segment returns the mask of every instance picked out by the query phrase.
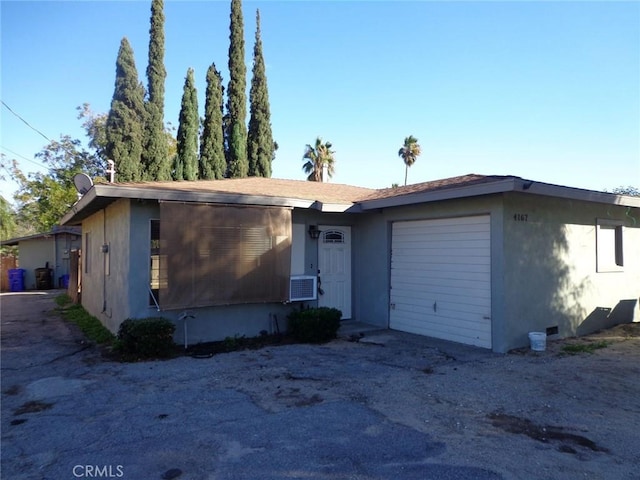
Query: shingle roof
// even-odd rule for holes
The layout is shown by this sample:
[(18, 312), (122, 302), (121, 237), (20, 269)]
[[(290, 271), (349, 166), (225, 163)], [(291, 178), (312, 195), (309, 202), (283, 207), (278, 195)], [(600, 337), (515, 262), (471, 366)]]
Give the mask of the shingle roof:
[(39, 233), (21, 237), (17, 237), (1, 241), (0, 244), (4, 246), (14, 246), (19, 244), (20, 242), (37, 239), (52, 237), (56, 235), (68, 234), (80, 236), (82, 232), (80, 227), (63, 226), (55, 225), (50, 232)]
[(209, 193), (225, 193), (245, 195), (253, 195), (269, 197), (281, 197), (317, 201), (327, 203), (340, 203), (351, 204), (376, 192), (376, 190), (367, 188), (341, 184), (313, 182), (298, 180), (290, 180), (256, 177), (215, 180), (119, 183), (118, 186), (128, 186), (146, 190), (164, 190)]
[(327, 212), (352, 212), (469, 197), (508, 192), (524, 192), (534, 194), (640, 207), (640, 199), (531, 181), (515, 176), (509, 176), (468, 174), (461, 176), (393, 188), (373, 189), (341, 184), (254, 177), (235, 179), (97, 184), (85, 194), (63, 218), (61, 224), (78, 225), (85, 218), (120, 198), (132, 198), (165, 201), (205, 202), (256, 205), (286, 206), (296, 208), (311, 208)]
[(507, 176), (489, 176), (474, 174), (468, 174), (466, 175), (426, 182), (392, 188), (386, 188), (377, 190), (366, 197), (358, 199), (361, 201), (376, 200), (414, 194), (418, 193), (433, 192), (441, 190), (484, 184), (507, 179), (513, 179), (519, 177)]

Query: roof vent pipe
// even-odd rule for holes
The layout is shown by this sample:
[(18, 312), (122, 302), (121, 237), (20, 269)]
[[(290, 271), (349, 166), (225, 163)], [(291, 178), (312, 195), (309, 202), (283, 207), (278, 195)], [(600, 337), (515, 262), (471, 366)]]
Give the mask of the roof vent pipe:
[(109, 167), (105, 172), (110, 175), (109, 176), (109, 183), (114, 183), (115, 179), (115, 163), (113, 160), (109, 159), (107, 161)]
[(328, 164), (325, 162), (322, 167), (322, 172), (321, 181), (324, 182), (328, 182)]

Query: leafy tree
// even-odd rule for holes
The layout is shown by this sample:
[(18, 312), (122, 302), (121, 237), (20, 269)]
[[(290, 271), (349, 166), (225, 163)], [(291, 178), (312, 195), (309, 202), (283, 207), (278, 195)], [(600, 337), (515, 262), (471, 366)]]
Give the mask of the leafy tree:
[[(116, 74), (115, 87), (110, 110), (106, 121), (104, 155), (115, 162), (116, 169), (119, 181), (138, 181), (141, 177), (141, 160), (144, 125), (144, 90), (139, 81), (134, 59), (133, 51), (126, 37), (122, 39), (116, 63)], [(97, 137), (96, 141), (101, 141)]]
[(333, 176), (335, 169), (335, 160), (334, 155), (335, 151), (331, 150), (332, 146), (330, 142), (323, 143), (321, 138), (317, 136), (314, 146), (307, 144), (305, 148), (305, 152), (302, 159), (307, 161), (303, 166), (303, 171), (308, 174), (307, 181), (324, 182), (324, 167), (327, 166), (327, 172), (329, 179)]
[(144, 146), (142, 159), (144, 168), (143, 179), (148, 180), (171, 180), (171, 169), (164, 125), (164, 101), (166, 70), (164, 64), (164, 23), (165, 19), (163, 11), (164, 5), (163, 0), (152, 0), (150, 26), (150, 37), (147, 72), (148, 88), (148, 96), (146, 104), (146, 124)]
[(73, 183), (73, 176), (78, 173), (85, 173), (97, 181), (104, 181), (102, 176), (105, 166), (98, 156), (92, 154), (83, 149), (79, 140), (72, 139), (68, 136), (62, 136), (60, 141), (52, 141), (40, 152), (36, 156), (42, 163), (48, 165), (49, 169), (47, 173), (42, 172), (25, 174), (20, 170), (16, 161), (13, 162), (12, 178), (20, 186), (14, 196), (17, 203), (17, 223), (23, 227), (25, 234), (49, 231), (71, 207), (77, 200), (77, 192)]
[(185, 81), (179, 118), (179, 123), (177, 139), (177, 153), (176, 170), (174, 174), (176, 180), (196, 180), (198, 175), (198, 144), (199, 120), (197, 98), (197, 91), (195, 87), (194, 72), (192, 68), (188, 68), (187, 75)]
[(205, 105), (205, 113), (202, 133), (200, 141), (199, 178), (204, 179), (219, 179), (224, 178), (226, 171), (226, 163), (224, 150), (223, 107), (223, 90), (221, 74), (217, 70), (214, 63), (208, 69), (206, 79), (207, 83)]
[(256, 10), (256, 28), (254, 52), (254, 59), (250, 92), (250, 115), (247, 146), (249, 170), (249, 176), (271, 177), (271, 164), (275, 151), (270, 119), (270, 109), (264, 58), (263, 59), (260, 25), (260, 12)]
[(640, 190), (636, 187), (630, 185), (628, 186), (621, 186), (617, 187), (612, 190), (612, 193), (620, 195), (627, 195), (631, 196), (640, 197)]
[(421, 153), (421, 149), (417, 139), (411, 135), (404, 139), (404, 143), (402, 147), (398, 150), (398, 156), (402, 158), (405, 164), (405, 186), (407, 183), (408, 168), (414, 164), (417, 158)]
[(228, 150), (228, 175), (233, 178), (246, 177), (248, 173), (247, 146), (246, 107), (246, 71), (244, 45), (244, 31), (241, 0), (231, 0), (230, 27), (229, 68), (230, 77), (228, 91), (228, 101), (227, 108), (229, 119), (227, 135)]
[(17, 226), (15, 218), (15, 213), (12, 208), (10, 203), (2, 196), (0, 196), (0, 239), (5, 240), (13, 237), (17, 229)]
[(75, 108), (79, 112), (77, 118), (83, 121), (82, 125), (85, 130), (86, 134), (89, 139), (89, 147), (93, 149), (99, 158), (106, 163), (108, 157), (106, 153), (107, 144), (106, 129), (106, 125), (108, 117), (108, 113), (95, 113), (91, 108), (89, 103), (83, 103), (83, 105)]

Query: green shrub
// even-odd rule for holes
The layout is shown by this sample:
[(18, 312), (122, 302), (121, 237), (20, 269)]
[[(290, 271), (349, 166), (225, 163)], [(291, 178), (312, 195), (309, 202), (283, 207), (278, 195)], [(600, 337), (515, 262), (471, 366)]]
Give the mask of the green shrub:
[(67, 320), (77, 325), (88, 338), (99, 344), (109, 345), (115, 340), (115, 336), (95, 317), (91, 315), (79, 304), (74, 304), (61, 311), (62, 316)]
[(324, 307), (319, 308), (311, 308), (306, 310), (294, 311), (288, 317), (288, 321), (289, 333), (298, 341), (304, 343), (324, 343), (336, 338), (342, 313), (339, 309)]
[(156, 317), (141, 319), (127, 319), (119, 326), (118, 336), (117, 349), (125, 354), (134, 355), (140, 359), (147, 358), (166, 358), (171, 356), (175, 351), (176, 346), (173, 340), (173, 336), (175, 329), (175, 325), (167, 319)]
[(71, 303), (72, 303), (71, 297), (68, 294), (64, 293), (66, 294), (61, 294), (55, 297), (55, 302), (58, 306), (62, 307)]
[(562, 350), (566, 353), (573, 355), (581, 353), (594, 353), (595, 350), (605, 348), (609, 346), (609, 343), (605, 341), (600, 341), (593, 343), (570, 344), (563, 346)]

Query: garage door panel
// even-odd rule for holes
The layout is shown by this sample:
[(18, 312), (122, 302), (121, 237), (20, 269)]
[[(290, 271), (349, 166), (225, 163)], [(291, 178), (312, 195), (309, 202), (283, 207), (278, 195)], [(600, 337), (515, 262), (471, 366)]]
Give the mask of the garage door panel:
[(395, 285), (402, 285), (402, 288), (411, 288), (407, 286), (418, 283), (421, 285), (440, 284), (448, 284), (448, 282), (473, 282), (472, 285), (480, 285), (486, 283), (485, 278), (487, 272), (455, 272), (451, 271), (433, 272), (407, 272), (403, 279)]
[[(416, 257), (415, 259), (408, 257), (403, 261), (407, 268), (404, 270), (419, 270), (431, 267), (437, 268), (439, 264), (448, 267), (442, 270), (453, 268), (456, 264), (459, 271), (474, 271), (474, 265), (490, 267), (490, 261), (482, 257), (473, 256), (447, 255), (446, 253), (440, 254), (435, 251), (430, 254), (432, 261), (425, 259), (425, 256)], [(402, 266), (403, 259), (393, 259), (395, 270)]]
[(410, 303), (410, 297), (407, 297), (405, 302), (401, 302), (393, 304), (392, 308), (394, 308), (399, 312), (411, 312), (426, 316), (436, 313), (438, 317), (445, 317), (449, 316), (454, 317), (458, 315), (463, 319), (484, 317), (487, 308), (490, 307), (489, 302), (485, 302), (478, 298), (470, 299), (466, 302), (458, 302), (454, 303), (448, 302), (437, 302), (435, 313), (433, 307), (433, 302), (425, 300), (417, 300)]
[[(486, 274), (490, 273), (490, 267), (489, 263), (477, 264), (445, 264), (420, 262), (420, 268), (416, 267), (417, 262), (408, 262), (402, 263), (398, 262), (394, 262), (394, 266), (391, 270), (400, 270), (399, 275), (410, 274), (417, 274), (425, 276), (432, 275), (441, 275), (444, 277), (451, 277), (452, 275), (481, 274)], [(404, 266), (407, 268), (402, 268)]]
[(470, 261), (474, 263), (481, 259), (484, 259), (483, 254), (487, 249), (488, 246), (481, 246), (470, 244), (467, 246), (455, 246), (450, 244), (445, 247), (436, 245), (426, 245), (422, 248), (416, 248), (405, 254), (404, 252), (395, 252), (397, 260), (406, 260), (413, 258), (424, 258), (436, 254), (444, 262), (464, 263), (466, 261)]
[(471, 220), (471, 217), (462, 217), (449, 219), (417, 221), (407, 221), (402, 225), (398, 222), (396, 222), (398, 235), (409, 234), (422, 234), (424, 231), (436, 234), (447, 234), (465, 232), (488, 232), (489, 230), (485, 222), (481, 218), (483, 217), (476, 217), (481, 220), (476, 222)]
[(489, 215), (484, 216), (399, 222), (394, 223), (392, 231), (391, 289), (390, 328), (490, 348), (491, 344), (490, 224)]
[(394, 285), (394, 288), (407, 289), (420, 291), (435, 292), (433, 291), (442, 292), (451, 289), (459, 290), (461, 295), (475, 290), (488, 288), (488, 284), (486, 284), (481, 280), (462, 278), (440, 278), (431, 276), (409, 275)]
[[(423, 298), (433, 301), (444, 298), (440, 295), (447, 295), (452, 296), (453, 301), (458, 301), (467, 297), (471, 298), (478, 297), (485, 297), (490, 295), (490, 284), (482, 281), (463, 281), (426, 278), (422, 279), (415, 278), (408, 281), (404, 279), (395, 281), (393, 285), (391, 294), (394, 296), (408, 296), (415, 297), (416, 301)], [(439, 295), (437, 299), (433, 295)]]

